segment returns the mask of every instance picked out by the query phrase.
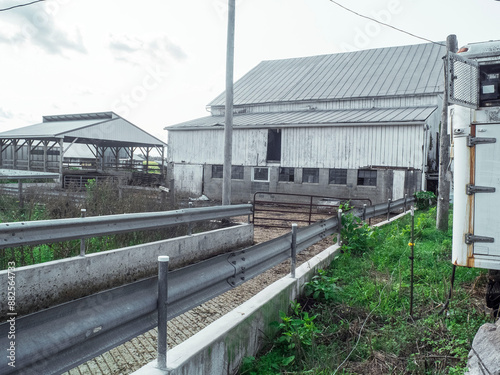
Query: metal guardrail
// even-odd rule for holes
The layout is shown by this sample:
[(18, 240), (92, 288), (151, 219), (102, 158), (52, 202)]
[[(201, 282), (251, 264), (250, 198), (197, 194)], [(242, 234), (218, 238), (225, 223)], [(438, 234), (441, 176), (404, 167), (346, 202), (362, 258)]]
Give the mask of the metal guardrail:
[[(154, 277), (96, 294), (23, 317), (15, 319), (15, 368), (8, 366), (9, 358), (5, 355), (0, 358), (0, 374), (59, 374), (77, 366), (157, 326), (158, 322), (158, 284), (157, 277)], [(168, 320), (179, 315), (269, 269), (290, 257), (292, 240), (291, 234), (286, 234), (275, 239), (249, 248), (218, 256), (169, 273), (168, 280)], [(297, 253), (338, 230), (338, 218), (331, 218), (298, 230), (296, 237)], [(373, 209), (357, 210), (356, 215), (367, 218), (405, 207), (414, 199), (404, 200), (373, 206)], [(9, 348), (10, 343), (7, 338), (12, 329), (12, 324), (7, 322), (0, 325), (0, 347)], [(239, 214), (239, 209), (248, 210), (248, 205), (232, 206), (236, 210), (232, 214)], [(180, 212), (175, 220), (187, 219)], [(231, 216), (225, 211), (225, 217)], [(87, 234), (92, 231), (89, 226)], [(0, 237), (3, 242), (6, 237)], [(197, 209), (190, 209), (190, 213)]]
[(108, 235), (127, 232), (156, 229), (170, 226), (197, 222), (206, 220), (221, 219), (237, 216), (250, 215), (252, 207), (249, 203), (240, 205), (195, 208), (161, 212), (125, 214), (78, 218), (8, 223), (0, 223), (0, 249), (25, 245), (40, 244)]

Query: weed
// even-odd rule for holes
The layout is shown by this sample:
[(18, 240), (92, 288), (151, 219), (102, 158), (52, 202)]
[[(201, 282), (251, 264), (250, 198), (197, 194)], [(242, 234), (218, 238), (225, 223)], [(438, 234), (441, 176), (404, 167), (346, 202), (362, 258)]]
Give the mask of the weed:
[(361, 218), (356, 216), (351, 213), (342, 214), (341, 220), (342, 226), (341, 230), (342, 250), (343, 252), (357, 256), (361, 255), (373, 247), (376, 239), (376, 231), (367, 224), (362, 222)]
[[(484, 288), (485, 272), (479, 269), (459, 268), (456, 272), (454, 292), (448, 315), (437, 315), (447, 297), (452, 266), (450, 259), (451, 243), (451, 230), (444, 232), (435, 230), (435, 208), (425, 211), (417, 211), (415, 219), (415, 242), (414, 313), (411, 319), (409, 315), (410, 281), (410, 250), (408, 244), (410, 236), (410, 217), (406, 216), (377, 230), (374, 238), (380, 240), (369, 244), (365, 250), (350, 250), (336, 259), (328, 269), (322, 270), (306, 286), (306, 292), (310, 298), (315, 298), (307, 315), (314, 318), (314, 334), (310, 346), (306, 340), (300, 344), (304, 350), (298, 356), (296, 349), (300, 336), (293, 325), (294, 320), (305, 320), (299, 317), (282, 320), (282, 331), (291, 333), (279, 344), (273, 340), (264, 357), (253, 358), (250, 374), (390, 374), (463, 374), (466, 368), (468, 354), (473, 338), (480, 326), (491, 319), (483, 313), (481, 301), (477, 299), (485, 297), (475, 289), (479, 285)], [(261, 372), (261, 364), (275, 360), (279, 363), (292, 355), (295, 359), (286, 366), (269, 367)], [(350, 228), (353, 232), (359, 228), (360, 222), (352, 221)], [(348, 246), (366, 241), (356, 239)], [(296, 336), (292, 340), (292, 331)]]
[(334, 301), (339, 294), (338, 292), (341, 288), (337, 286), (336, 282), (338, 281), (338, 278), (327, 275), (329, 274), (324, 270), (318, 270), (318, 275), (313, 276), (310, 282), (306, 283), (305, 287), (306, 295), (311, 297), (316, 300), (321, 301)]

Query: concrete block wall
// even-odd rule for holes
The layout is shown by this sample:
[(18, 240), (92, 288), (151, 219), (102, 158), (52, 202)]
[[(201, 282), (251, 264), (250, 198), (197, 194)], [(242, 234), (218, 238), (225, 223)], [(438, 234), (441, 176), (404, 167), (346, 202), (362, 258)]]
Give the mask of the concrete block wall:
[[(244, 224), (231, 227), (135, 246), (60, 260), (29, 266), (21, 267), (16, 269), (16, 312), (21, 315), (37, 311), (48, 307), (151, 276), (157, 274), (157, 260), (159, 255), (170, 255), (170, 268), (175, 269), (193, 262), (213, 256), (219, 253), (234, 250), (241, 247), (253, 245), (253, 224)], [(4, 270), (0, 272), (0, 285), (7, 285), (8, 271)], [(7, 301), (7, 288), (3, 288), (0, 292), (0, 300)], [(8, 306), (5, 302), (1, 307), (0, 314), (2, 318), (6, 316)]]

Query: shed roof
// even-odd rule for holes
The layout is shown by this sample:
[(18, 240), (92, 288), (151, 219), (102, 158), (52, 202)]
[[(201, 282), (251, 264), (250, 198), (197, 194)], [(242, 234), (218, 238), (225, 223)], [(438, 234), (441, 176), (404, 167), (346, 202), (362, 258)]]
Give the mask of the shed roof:
[[(425, 122), (430, 115), (436, 110), (437, 106), (429, 106), (425, 107), (405, 108), (379, 108), (348, 110), (317, 110), (261, 113), (235, 114), (233, 118), (233, 126), (241, 128), (261, 127), (302, 126), (353, 125), (408, 124)], [(222, 128), (225, 122), (225, 116), (209, 116), (192, 120), (164, 128), (167, 130), (172, 131), (179, 130), (192, 130), (212, 128)]]
[(114, 147), (163, 147), (167, 144), (146, 132), (113, 112), (100, 112), (98, 113), (74, 114), (68, 115), (44, 116), (42, 123), (32, 125), (0, 133), (0, 139), (26, 139), (58, 141), (81, 143), (91, 143), (99, 146)]
[[(263, 61), (234, 84), (234, 105), (245, 105), (249, 104), (354, 98), (431, 94), (443, 92), (443, 65), (442, 58), (447, 50), (444, 44), (427, 43), (423, 44), (374, 49), (326, 55), (278, 60)], [(210, 102), (208, 106), (223, 106), (225, 102), (225, 94), (223, 93)]]

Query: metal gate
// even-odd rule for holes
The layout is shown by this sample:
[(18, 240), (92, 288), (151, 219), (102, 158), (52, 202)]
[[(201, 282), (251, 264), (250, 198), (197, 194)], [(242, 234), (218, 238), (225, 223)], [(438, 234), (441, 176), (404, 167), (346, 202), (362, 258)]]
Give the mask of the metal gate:
[(310, 225), (318, 220), (325, 219), (337, 214), (339, 206), (343, 204), (348, 204), (353, 207), (363, 207), (363, 203), (371, 206), (371, 200), (366, 198), (348, 198), (325, 196), (306, 195), (286, 193), (260, 192), (255, 192), (253, 199), (253, 214), (252, 221), (255, 226), (281, 228), (290, 228), (292, 223), (302, 224)]

